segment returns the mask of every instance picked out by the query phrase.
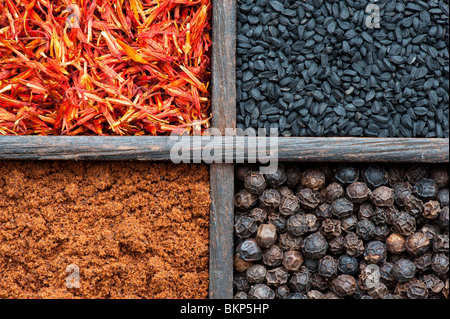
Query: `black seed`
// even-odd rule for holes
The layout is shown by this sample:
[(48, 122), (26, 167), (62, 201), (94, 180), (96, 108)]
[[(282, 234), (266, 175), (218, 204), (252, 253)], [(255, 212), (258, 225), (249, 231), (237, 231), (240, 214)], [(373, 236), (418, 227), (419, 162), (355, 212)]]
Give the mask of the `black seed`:
[(284, 4), (278, 1), (269, 1), (269, 5), (276, 11), (281, 12), (285, 9)]

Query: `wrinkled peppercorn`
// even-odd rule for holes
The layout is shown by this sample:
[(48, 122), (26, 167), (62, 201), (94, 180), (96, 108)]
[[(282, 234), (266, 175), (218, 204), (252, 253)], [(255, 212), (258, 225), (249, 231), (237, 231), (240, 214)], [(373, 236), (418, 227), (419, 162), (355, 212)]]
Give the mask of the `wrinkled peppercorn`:
[(428, 175), (428, 172), (425, 167), (417, 165), (415, 165), (411, 167), (405, 172), (405, 175), (409, 183), (412, 185), (416, 184), (418, 181), (424, 178)]
[(399, 206), (403, 206), (404, 204), (404, 200), (408, 197), (412, 195), (412, 191), (411, 186), (408, 182), (403, 183), (399, 182), (401, 183), (398, 183), (393, 186), (394, 194), (394, 199), (395, 203)]
[(390, 233), (390, 229), (388, 225), (382, 225), (380, 226), (376, 226), (374, 232), (374, 239), (377, 240), (382, 241), (384, 242), (386, 240)]
[(417, 232), (411, 235), (406, 239), (405, 246), (407, 252), (417, 257), (417, 256), (421, 255), (427, 251), (430, 246), (430, 242), (429, 240), (424, 233), (420, 232)]
[(344, 254), (345, 255), (341, 255), (338, 259), (337, 267), (340, 272), (347, 275), (354, 275), (358, 272), (359, 266), (358, 260), (354, 257)]
[(255, 239), (251, 238), (244, 240), (243, 242), (238, 245), (237, 250), (241, 258), (246, 261), (256, 261), (261, 259), (262, 257), (262, 252)]
[(374, 237), (375, 225), (370, 221), (366, 219), (364, 219), (357, 222), (355, 230), (358, 236), (364, 240), (369, 240), (373, 238)]
[(278, 233), (282, 233), (286, 232), (287, 229), (286, 224), (286, 219), (280, 214), (272, 213), (268, 215), (268, 223), (269, 223), (273, 224), (276, 228)]
[(313, 190), (308, 188), (303, 188), (298, 190), (297, 195), (303, 208), (306, 209), (314, 209), (319, 205), (321, 200), (319, 192)]
[(350, 216), (353, 212), (353, 203), (347, 199), (345, 198), (339, 198), (331, 204), (331, 208), (332, 214), (338, 218), (344, 218)]
[(392, 227), (394, 231), (404, 236), (409, 236), (416, 231), (416, 221), (413, 216), (405, 212), (399, 212), (394, 218), (392, 222)]
[(345, 233), (351, 232), (355, 230), (356, 224), (358, 221), (358, 219), (356, 215), (352, 214), (350, 216), (340, 219), (341, 221), (341, 228)]
[(288, 166), (286, 169), (286, 180), (285, 182), (287, 186), (293, 188), (299, 184), (301, 178), (302, 172), (297, 166), (293, 165), (292, 166)]
[(302, 251), (305, 257), (308, 258), (317, 260), (325, 256), (326, 252), (328, 248), (328, 244), (324, 236), (319, 232), (315, 232), (304, 239), (302, 246)]
[(368, 295), (374, 299), (381, 299), (386, 295), (387, 295), (389, 290), (385, 284), (378, 282), (380, 283), (374, 284), (376, 285), (372, 288), (368, 290)]
[(235, 275), (233, 279), (233, 285), (236, 291), (242, 291), (246, 292), (250, 289), (250, 285), (248, 281), (245, 273), (239, 273)]
[(287, 270), (291, 272), (298, 272), (303, 263), (303, 257), (299, 251), (294, 250), (290, 250), (285, 252), (283, 258), (282, 264), (285, 268)]
[(334, 176), (336, 180), (343, 184), (350, 184), (358, 180), (359, 174), (359, 170), (353, 167), (345, 165), (342, 165), (337, 168)]
[(322, 204), (318, 206), (314, 212), (318, 219), (321, 220), (329, 218), (332, 218), (331, 207), (330, 205), (326, 203), (322, 203)]
[(404, 237), (399, 234), (395, 233), (392, 233), (386, 240), (386, 247), (389, 252), (393, 254), (400, 254), (404, 252), (406, 248), (406, 241)]
[(280, 285), (281, 286), (276, 287), (275, 292), (275, 299), (285, 299), (289, 296), (290, 292), (290, 290), (288, 286), (284, 284)]
[(329, 242), (329, 248), (330, 252), (336, 255), (339, 254), (343, 253), (344, 249), (344, 236), (340, 235), (336, 237)]
[(259, 197), (259, 200), (262, 206), (267, 208), (270, 209), (275, 209), (279, 207), (281, 200), (281, 194), (275, 189), (265, 189)]
[(437, 234), (433, 239), (433, 251), (437, 253), (444, 253), (449, 251), (449, 238), (448, 234)]
[(449, 180), (448, 170), (446, 168), (442, 167), (438, 168), (435, 168), (431, 170), (429, 178), (434, 180), (439, 188), (443, 188), (448, 186)]
[(300, 250), (303, 240), (303, 238), (299, 236), (292, 236), (287, 232), (280, 234), (278, 240), (278, 245), (281, 249), (285, 251), (294, 250)]
[(308, 214), (304, 215), (296, 214), (288, 219), (287, 222), (287, 231), (293, 236), (300, 236), (305, 234), (309, 232), (317, 230), (318, 224), (317, 218), (313, 215), (312, 214)]
[(368, 167), (367, 169), (363, 170), (361, 176), (363, 181), (368, 184), (368, 186), (374, 189), (383, 185), (386, 185), (388, 182), (388, 172), (382, 168), (380, 167)]
[(281, 202), (279, 208), (280, 213), (284, 216), (288, 217), (300, 210), (300, 201), (298, 197), (294, 195), (287, 195), (289, 196), (282, 197)]
[(315, 290), (311, 290), (307, 293), (307, 297), (310, 299), (318, 300), (319, 299), (324, 299), (324, 294), (322, 292)]
[(320, 231), (327, 239), (331, 239), (341, 234), (341, 223), (339, 220), (333, 219), (325, 219), (324, 221), (323, 219), (321, 226)]
[[(322, 292), (326, 291), (329, 288), (330, 284), (330, 283), (329, 279), (323, 276), (316, 272), (315, 271), (312, 275), (312, 289), (315, 289)], [(317, 269), (318, 271), (318, 266)]]
[(283, 164), (278, 164), (277, 170), (273, 173), (269, 174), (264, 174), (265, 179), (268, 186), (271, 187), (275, 188), (280, 186), (286, 181), (287, 177), (286, 171)]
[(264, 177), (260, 172), (256, 171), (250, 171), (245, 175), (244, 180), (244, 186), (250, 193), (259, 195), (260, 194), (266, 189), (267, 185)]
[(262, 261), (265, 265), (269, 266), (274, 267), (281, 265), (283, 258), (283, 252), (277, 245), (273, 245), (263, 251)]
[(405, 172), (403, 167), (399, 166), (392, 166), (394, 167), (390, 167), (388, 171), (388, 185), (392, 187), (397, 184), (402, 182), (405, 178)]
[(256, 231), (258, 227), (256, 221), (252, 218), (247, 215), (242, 215), (240, 216), (239, 216), (235, 224), (235, 233), (238, 237), (243, 238), (247, 238), (253, 235)]
[(364, 203), (371, 196), (371, 192), (366, 183), (360, 182), (354, 182), (347, 187), (346, 190), (347, 197), (353, 202), (356, 203)]
[(323, 188), (323, 198), (330, 204), (337, 199), (343, 196), (344, 194), (344, 189), (341, 184), (340, 184), (336, 182), (331, 182), (327, 187)]
[(439, 228), (434, 225), (430, 224), (426, 224), (419, 230), (430, 240), (432, 240), (439, 232)]
[(423, 205), (423, 211), (422, 213), (423, 217), (424, 217), (428, 219), (434, 219), (438, 218), (441, 211), (441, 209), (440, 205), (437, 201), (431, 200), (430, 200)]
[(287, 270), (282, 267), (276, 267), (278, 268), (271, 269), (267, 271), (266, 277), (266, 281), (267, 285), (272, 286), (279, 286), (283, 284), (287, 283), (289, 276)]
[(301, 177), (301, 183), (303, 187), (304, 188), (308, 188), (314, 190), (312, 191), (317, 191), (325, 185), (325, 176), (321, 171), (314, 169), (309, 169), (304, 172), (303, 173)]
[(433, 274), (428, 274), (424, 276), (423, 277), (422, 279), (425, 284), (426, 284), (427, 288), (428, 289), (432, 292), (437, 294), (438, 293), (442, 291), (445, 285), (444, 282), (435, 275)]
[(420, 180), (414, 185), (413, 190), (413, 191), (416, 195), (418, 197), (423, 200), (429, 200), (434, 199), (437, 195), (438, 191), (438, 187), (436, 183), (433, 179), (429, 179), (425, 178)]
[(275, 297), (275, 292), (265, 284), (257, 284), (253, 286), (252, 286), (248, 293), (248, 295), (249, 299), (274, 299)]
[(367, 244), (365, 249), (364, 252), (364, 258), (367, 262), (371, 264), (375, 264), (379, 265), (385, 262), (387, 257), (387, 250), (385, 244), (380, 241), (372, 241)]
[(437, 198), (438, 201), (442, 207), (447, 206), (449, 206), (449, 190), (447, 187), (446, 189), (442, 189), (438, 191)]
[(294, 292), (305, 293), (309, 291), (311, 287), (312, 283), (312, 277), (310, 272), (306, 270), (301, 270), (298, 272), (293, 273), (290, 280), (288, 284), (289, 286)]
[(345, 236), (344, 241), (344, 247), (346, 251), (347, 254), (354, 257), (357, 257), (363, 254), (364, 250), (364, 246), (363, 241), (359, 238), (357, 234), (352, 232), (350, 232)]
[(262, 223), (266, 222), (268, 213), (264, 209), (257, 207), (258, 208), (253, 208), (248, 214), (249, 217), (253, 218), (258, 225), (259, 225)]
[(235, 195), (234, 200), (234, 205), (239, 208), (246, 209), (248, 209), (255, 205), (257, 201), (257, 195), (249, 193), (246, 189), (242, 189)]
[(371, 196), (373, 204), (380, 207), (389, 207), (393, 205), (394, 203), (394, 190), (386, 186), (380, 186), (373, 191)]
[(426, 253), (422, 255), (416, 258), (415, 257), (414, 263), (416, 267), (417, 271), (422, 272), (426, 271), (426, 270), (430, 269), (433, 261), (433, 255), (430, 253)]
[(380, 281), (383, 283), (388, 287), (393, 287), (395, 284), (395, 279), (393, 276), (393, 268), (394, 264), (390, 262), (385, 262), (379, 267)]
[(246, 273), (247, 281), (252, 284), (265, 283), (266, 279), (267, 268), (260, 264), (252, 264), (246, 271)]
[(280, 193), (282, 200), (284, 196), (285, 197), (286, 197), (294, 195), (293, 191), (289, 188), (286, 186), (282, 186), (275, 189)]
[(338, 295), (342, 297), (349, 296), (355, 293), (356, 289), (356, 282), (355, 278), (349, 275), (340, 275), (334, 279), (332, 283), (332, 288), (334, 292)]
[(337, 271), (337, 263), (336, 259), (331, 256), (327, 255), (326, 255), (319, 260), (318, 265), (318, 271), (319, 275), (324, 276), (322, 277), (330, 278), (335, 275), (336, 275)]
[(428, 290), (427, 286), (423, 281), (419, 280), (412, 280), (412, 281), (408, 283), (406, 291), (408, 298), (413, 299), (427, 299), (428, 295)]
[(249, 267), (253, 264), (253, 262), (245, 261), (241, 258), (239, 254), (235, 254), (233, 264), (236, 271), (241, 272), (245, 271)]
[(359, 208), (358, 215), (358, 219), (362, 220), (364, 219), (371, 220), (375, 212), (373, 207), (371, 203), (363, 203)]
[(401, 283), (407, 282), (413, 278), (414, 278), (416, 272), (416, 268), (413, 262), (407, 259), (400, 259), (394, 264), (393, 271), (393, 276), (395, 280)]
[(438, 222), (439, 222), (440, 227), (447, 230), (449, 229), (449, 206), (445, 206), (441, 211)]
[(261, 248), (267, 248), (274, 244), (275, 243), (277, 239), (277, 235), (276, 228), (273, 224), (261, 224), (257, 229), (256, 237), (255, 238), (258, 244)]
[(436, 273), (440, 275), (442, 275), (448, 272), (449, 268), (449, 258), (446, 254), (442, 253), (433, 256), (433, 260), (431, 266), (432, 270)]
[(423, 206), (423, 202), (419, 199), (412, 195), (409, 196), (403, 199), (404, 205), (405, 210), (411, 215), (416, 218), (421, 214), (422, 214), (424, 208)]

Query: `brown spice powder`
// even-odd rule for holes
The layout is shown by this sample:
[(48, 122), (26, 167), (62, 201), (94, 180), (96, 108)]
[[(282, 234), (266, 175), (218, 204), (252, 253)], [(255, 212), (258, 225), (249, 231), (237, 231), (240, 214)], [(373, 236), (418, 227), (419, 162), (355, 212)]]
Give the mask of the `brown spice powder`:
[[(208, 167), (203, 165), (175, 165), (168, 163), (134, 162), (18, 162), (0, 162), (0, 298), (208, 298), (209, 216), (210, 195)], [(80, 288), (67, 288), (65, 280), (77, 274), (65, 270), (71, 263), (79, 267)]]

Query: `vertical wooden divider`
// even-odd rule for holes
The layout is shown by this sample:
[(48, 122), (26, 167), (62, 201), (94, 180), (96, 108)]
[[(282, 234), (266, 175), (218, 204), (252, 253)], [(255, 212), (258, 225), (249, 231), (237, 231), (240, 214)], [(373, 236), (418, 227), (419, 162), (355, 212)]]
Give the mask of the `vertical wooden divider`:
[[(210, 168), (211, 196), (210, 229), (210, 253), (209, 298), (214, 299), (233, 299), (233, 231), (234, 209), (233, 205), (234, 191), (234, 165), (225, 163), (211, 163)], [(212, 127), (220, 129), (223, 136), (226, 128), (236, 128), (236, 111), (235, 107), (236, 99), (235, 75), (236, 17), (236, 0), (213, 0), (212, 35), (213, 46), (212, 57)]]

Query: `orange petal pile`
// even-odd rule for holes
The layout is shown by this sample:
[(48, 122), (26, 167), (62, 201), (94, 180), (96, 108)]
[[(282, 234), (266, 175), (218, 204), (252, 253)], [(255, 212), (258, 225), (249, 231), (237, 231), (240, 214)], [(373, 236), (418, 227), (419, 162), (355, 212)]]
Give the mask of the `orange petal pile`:
[(189, 132), (209, 127), (210, 111), (209, 87), (210, 75), (210, 32), (211, 0), (0, 0), (0, 135), (165, 135), (179, 128)]

